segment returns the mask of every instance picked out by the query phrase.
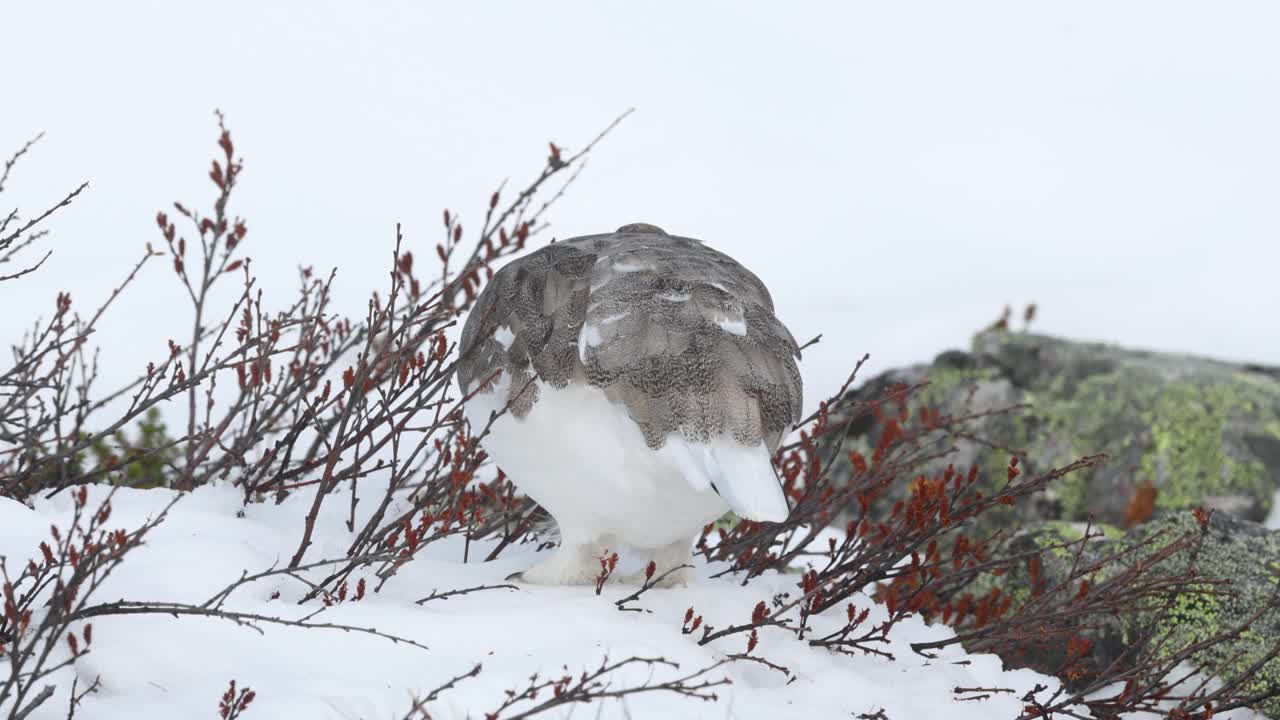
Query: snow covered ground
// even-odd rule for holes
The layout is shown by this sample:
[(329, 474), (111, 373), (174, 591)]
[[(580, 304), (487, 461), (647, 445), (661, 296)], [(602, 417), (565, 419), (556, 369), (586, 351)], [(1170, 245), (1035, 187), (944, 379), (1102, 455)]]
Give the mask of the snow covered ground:
[[(481, 662), (483, 670), (429, 706), (434, 718), (483, 717), (503, 703), (505, 690), (522, 690), (531, 675), (595, 669), (604, 657), (661, 656), (679, 664), (679, 671), (631, 666), (613, 676), (614, 688), (690, 673), (746, 648), (744, 635), (729, 636), (702, 648), (680, 629), (690, 606), (716, 626), (748, 621), (755, 603), (781, 591), (795, 591), (798, 576), (774, 573), (743, 587), (731, 581), (708, 579), (709, 567), (699, 567), (700, 580), (688, 588), (647, 591), (637, 604), (651, 612), (620, 612), (612, 602), (631, 590), (611, 583), (599, 597), (592, 588), (540, 587), (488, 591), (417, 605), (414, 601), (434, 591), (496, 583), (532, 561), (533, 545), (517, 546), (492, 563), (462, 563), (461, 540), (433, 543), (378, 593), (327, 609), (317, 620), (372, 627), (421, 642), (426, 650), (373, 637), (330, 630), (265, 627), (263, 634), (221, 620), (160, 616), (102, 617), (95, 620), (92, 650), (58, 676), (60, 692), (31, 716), (33, 720), (65, 717), (73, 671), (83, 686), (100, 676), (102, 690), (87, 700), (75, 717), (94, 720), (216, 718), (219, 698), (232, 678), (257, 693), (244, 718), (383, 719), (404, 717), (413, 694), (426, 692)], [(1024, 692), (1038, 683), (1056, 687), (1056, 680), (1027, 671), (1005, 672), (996, 656), (965, 656), (956, 649), (931, 662), (912, 653), (907, 643), (944, 636), (950, 631), (913, 622), (900, 625), (891, 652), (896, 659), (841, 656), (812, 648), (776, 628), (763, 629), (756, 653), (793, 670), (794, 681), (764, 666), (738, 661), (709, 675), (733, 680), (713, 703), (657, 691), (603, 702), (597, 707), (570, 706), (548, 716), (659, 718), (847, 718), (880, 710), (891, 720), (936, 718), (986, 720), (1017, 717), (1022, 704), (1016, 696), (999, 695), (983, 701), (956, 701), (956, 687), (1002, 687)], [(296, 547), (310, 492), (296, 494), (281, 505), (242, 505), (237, 489), (206, 486), (181, 499), (144, 547), (132, 553), (96, 597), (100, 601), (119, 599), (200, 602), (240, 576), (287, 560)], [(48, 538), (51, 523), (66, 527), (73, 500), (66, 494), (36, 503), (34, 510), (0, 497), (0, 551), (11, 569), (38, 555), (38, 542)], [(295, 604), (304, 586), (294, 579), (276, 577), (236, 591), (227, 608), (297, 618), (315, 608)], [(109, 525), (132, 529), (160, 510), (173, 496), (165, 490), (119, 490)], [(349, 538), (344, 523), (347, 503), (333, 502), (323, 514), (308, 560), (342, 556)], [(94, 486), (88, 503), (95, 508), (107, 489)], [(874, 619), (882, 610), (864, 599)], [(818, 630), (837, 621), (817, 619)]]

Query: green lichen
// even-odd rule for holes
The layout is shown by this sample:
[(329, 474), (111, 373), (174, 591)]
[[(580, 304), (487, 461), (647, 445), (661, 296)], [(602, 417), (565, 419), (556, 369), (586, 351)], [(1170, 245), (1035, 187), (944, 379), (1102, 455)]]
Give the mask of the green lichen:
[[(1274, 659), (1249, 675), (1251, 680), (1246, 684), (1246, 694), (1256, 694), (1271, 690), (1280, 685), (1280, 659)], [(1243, 631), (1238, 641), (1239, 648), (1244, 650), (1246, 658), (1256, 659), (1269, 651), (1274, 638), (1270, 641), (1262, 634), (1250, 629)], [(1261, 704), (1258, 709), (1275, 718), (1280, 712), (1280, 702), (1274, 698)], [(1236, 663), (1235, 671), (1245, 670), (1253, 663), (1243, 661)]]
[[(1205, 586), (1178, 596), (1167, 614), (1160, 619), (1159, 632), (1170, 641), (1159, 645), (1170, 652), (1238, 627), (1246, 622), (1269, 598), (1280, 556), (1280, 533), (1232, 529), (1226, 532), (1210, 532), (1199, 552), (1195, 567), (1213, 577), (1232, 579), (1232, 585), (1227, 589)], [(1209, 646), (1194, 656), (1193, 663), (1202, 668), (1220, 668), (1221, 676), (1231, 677), (1249, 673), (1245, 691), (1259, 692), (1280, 683), (1280, 659), (1274, 659), (1255, 671), (1250, 668), (1279, 640), (1280, 616), (1272, 612), (1260, 617), (1233, 639)], [(1139, 538), (1157, 530), (1164, 530), (1166, 534), (1143, 553), (1155, 553), (1187, 532), (1199, 532), (1195, 522), (1187, 513), (1176, 513), (1165, 517), (1140, 533)], [(1179, 572), (1193, 561), (1187, 550), (1169, 559), (1166, 571)], [(1259, 709), (1274, 717), (1280, 716), (1280, 700), (1265, 701)], [(1140, 626), (1149, 620), (1143, 617)]]
[(1150, 451), (1143, 456), (1139, 471), (1143, 477), (1159, 481), (1158, 507), (1183, 508), (1199, 504), (1205, 496), (1235, 491), (1266, 498), (1270, 491), (1266, 468), (1258, 460), (1238, 461), (1227, 452), (1223, 437), (1233, 414), (1257, 415), (1259, 406), (1251, 399), (1245, 384), (1238, 381), (1227, 383), (1203, 384), (1188, 382), (1168, 383), (1161, 391), (1143, 417), (1150, 429), (1152, 439)]
[[(1046, 431), (1032, 452), (1045, 463), (1059, 465), (1088, 454), (1104, 452), (1114, 461), (1137, 464), (1131, 482), (1152, 481), (1158, 486), (1157, 507), (1175, 509), (1200, 505), (1206, 496), (1240, 494), (1255, 498), (1264, 512), (1270, 507), (1273, 484), (1264, 465), (1255, 458), (1234, 456), (1226, 436), (1233, 423), (1272, 428), (1275, 404), (1260, 402), (1257, 387), (1238, 379), (1216, 381), (1170, 380), (1151, 370), (1124, 366), (1113, 371), (1092, 375), (1076, 383), (1074, 392), (1064, 396), (1065, 379), (1055, 379), (1047, 393), (1042, 393), (1034, 410)], [(1066, 518), (1082, 519), (1088, 515), (1090, 471), (1064, 477), (1054, 488)]]
[(1107, 539), (1118, 539), (1125, 536), (1125, 531), (1121, 528), (1103, 523), (1095, 524), (1095, 529), (1101, 530)]
[(1093, 524), (1090, 528), (1087, 523), (1067, 521), (1043, 521), (1036, 530), (1027, 534), (1035, 546), (1046, 552), (1051, 557), (1069, 565), (1080, 549), (1078, 543), (1085, 538), (1085, 531), (1088, 526), (1093, 543), (1124, 538), (1125, 534), (1123, 530), (1106, 524)]
[(1280, 420), (1273, 420), (1262, 424), (1265, 433), (1272, 435), (1273, 437), (1280, 438)]
[[(1177, 596), (1155, 630), (1157, 657), (1165, 657), (1201, 640), (1219, 634), (1222, 629), (1221, 619), (1223, 608), (1221, 600), (1214, 593), (1211, 585), (1191, 586), (1188, 591)], [(1151, 619), (1143, 616), (1138, 622), (1124, 625), (1123, 633), (1126, 643), (1134, 642), (1140, 631), (1144, 631)]]
[(1204, 638), (1213, 636), (1221, 630), (1219, 619), (1222, 611), (1222, 603), (1214, 593), (1211, 585), (1193, 586), (1176, 597), (1162, 624), (1162, 633), (1173, 638), (1168, 648), (1180, 648)]
[[(1011, 599), (1012, 607), (1019, 608), (1023, 606), (1032, 599), (1032, 595), (1029, 580), (1025, 582), (1005, 583), (1001, 585), (1002, 591), (1007, 592)], [(977, 596), (982, 593), (976, 593)]]
[[(1137, 409), (1153, 405), (1159, 388), (1158, 379), (1154, 374), (1130, 368), (1122, 368), (1112, 372), (1092, 375), (1075, 383), (1074, 392), (1064, 394), (1066, 381), (1060, 377), (1055, 379), (1033, 411), (1046, 430), (1032, 455), (1043, 464), (1059, 466), (1083, 456), (1101, 452), (1116, 456), (1133, 444), (1133, 436), (1142, 428)], [(1063, 509), (1064, 518), (1083, 519), (1087, 516), (1089, 471), (1072, 473), (1057, 482), (1054, 492)]]
[(1072, 521), (1047, 521), (1042, 525), (1045, 529), (1054, 533), (1064, 542), (1074, 542), (1085, 538), (1086, 528), (1094, 537), (1101, 533), (1105, 539), (1119, 539), (1125, 537), (1125, 531), (1120, 528), (1104, 523), (1095, 523), (1090, 526), (1088, 523)]
[(941, 406), (950, 407), (956, 399), (956, 390), (966, 390), (976, 382), (992, 380), (995, 376), (995, 370), (991, 368), (965, 369), (946, 367), (934, 367), (929, 370), (927, 378), (929, 384), (918, 392), (916, 398), (918, 404), (932, 408)]
[(1239, 372), (1234, 374), (1233, 379), (1244, 387), (1246, 391), (1253, 393), (1269, 402), (1273, 405), (1280, 400), (1280, 384), (1273, 378), (1262, 374), (1247, 372)]
[(1075, 528), (1074, 523), (1068, 522), (1053, 521), (1046, 524), (1046, 532), (1034, 534), (1033, 539), (1037, 547), (1064, 561), (1069, 561), (1072, 555), (1072, 548), (1060, 546), (1065, 542), (1075, 542), (1084, 537), (1083, 531)]
[(1047, 540), (1069, 542), (1074, 542), (1083, 539), (1085, 535), (1086, 526), (1084, 523), (1080, 523), (1069, 521), (1049, 521), (1044, 524), (1044, 528), (1058, 537), (1054, 538), (1044, 538)]

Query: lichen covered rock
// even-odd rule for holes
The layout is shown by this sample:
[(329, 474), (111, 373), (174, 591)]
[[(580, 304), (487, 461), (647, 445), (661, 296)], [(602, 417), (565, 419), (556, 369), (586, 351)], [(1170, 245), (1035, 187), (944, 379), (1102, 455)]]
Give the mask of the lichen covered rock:
[[(856, 400), (882, 397), (893, 385), (929, 383), (914, 395), (910, 404), (964, 420), (965, 434), (954, 435), (955, 450), (921, 470), (937, 474), (950, 463), (962, 468), (977, 466), (990, 493), (1004, 485), (1010, 454), (1018, 455), (1023, 472), (1033, 476), (1087, 455), (1106, 454), (1106, 461), (1054, 481), (1046, 492), (1012, 508), (996, 507), (980, 516), (968, 531), (981, 536), (1000, 528), (1006, 555), (1040, 554), (1040, 588), (1061, 583), (1077, 567), (1088, 567), (1120, 550), (1130, 551), (1090, 578), (1095, 584), (1148, 559), (1181, 536), (1204, 533), (1197, 553), (1181, 550), (1158, 565), (1158, 574), (1175, 578), (1192, 565), (1204, 577), (1231, 580), (1228, 592), (1179, 594), (1169, 610), (1091, 621), (1077, 629), (1091, 643), (1084, 673), (1098, 672), (1118, 659), (1130, 658), (1139, 638), (1154, 630), (1170, 651), (1237, 627), (1268, 603), (1280, 580), (1280, 533), (1258, 524), (1270, 515), (1280, 482), (1280, 369), (1243, 365), (1181, 355), (1146, 352), (1009, 331), (987, 331), (976, 336), (969, 351), (947, 350), (930, 363), (890, 370), (852, 391)], [(1280, 641), (1280, 611), (1270, 610), (1234, 639), (1204, 648), (1192, 660), (1205, 671), (1222, 666), (1227, 675), (1246, 671)], [(1006, 664), (1053, 673), (1066, 666), (1066, 643), (1031, 642), (1000, 651)], [(979, 596), (997, 586), (1019, 606), (1034, 596), (1028, 566), (984, 578), (965, 590)], [(844, 449), (869, 453), (883, 424), (862, 416), (849, 425)], [(1248, 672), (1251, 692), (1280, 684), (1280, 658)], [(1088, 543), (1078, 558), (1062, 545), (1081, 540), (1087, 522), (1103, 536)], [(1271, 699), (1256, 709), (1280, 720), (1280, 699)], [(1208, 526), (1202, 530), (1190, 508), (1212, 508)], [(845, 453), (837, 452), (836, 475), (849, 472)], [(1134, 515), (1140, 498), (1154, 501)], [(885, 505), (899, 498), (880, 498)]]
[[(930, 363), (889, 371), (853, 391), (861, 397), (874, 397), (896, 383), (930, 382), (916, 400), (953, 417), (1024, 404), (1026, 409), (972, 421), (973, 434), (997, 447), (1017, 451), (1026, 470), (1033, 473), (1066, 464), (1083, 455), (1106, 453), (1107, 461), (1058, 481), (1043, 500), (1018, 509), (1021, 521), (1055, 520), (1082, 521), (1091, 517), (1099, 523), (1124, 526), (1129, 502), (1140, 485), (1148, 482), (1156, 488), (1156, 510), (1185, 509), (1201, 505), (1260, 522), (1269, 515), (1280, 480), (1280, 369), (1241, 365), (1182, 355), (1146, 352), (1017, 332), (989, 331), (976, 335), (970, 352), (947, 351)], [(959, 440), (956, 452), (937, 464), (978, 465), (992, 482), (1000, 482), (1010, 453), (979, 442)], [(849, 449), (865, 450), (873, 442), (877, 426), (866, 421), (850, 431)]]
[[(1221, 677), (1248, 673), (1247, 692), (1259, 693), (1280, 685), (1280, 658), (1273, 659), (1251, 672), (1250, 668), (1280, 641), (1280, 610), (1272, 609), (1248, 623), (1259, 610), (1267, 607), (1280, 582), (1280, 533), (1226, 513), (1214, 512), (1209, 519), (1198, 548), (1186, 547), (1157, 564), (1150, 564), (1152, 556), (1187, 535), (1201, 535), (1202, 529), (1191, 512), (1166, 512), (1126, 533), (1113, 528), (1093, 527), (1103, 534), (1080, 548), (1084, 525), (1049, 521), (1023, 529), (1011, 539), (1008, 550), (1016, 553), (1040, 550), (1040, 587), (1056, 587), (1069, 577), (1073, 567), (1090, 567), (1100, 559), (1120, 553), (1122, 559), (1107, 565), (1091, 579), (1096, 584), (1138, 563), (1148, 563), (1159, 577), (1176, 577), (1191, 569), (1204, 577), (1230, 580), (1218, 593), (1181, 593), (1167, 612), (1140, 613), (1132, 616), (1112, 617), (1099, 625), (1093, 618), (1079, 634), (1093, 642), (1088, 664), (1095, 671), (1121, 659), (1138, 637), (1155, 633), (1157, 652), (1168, 652), (1249, 625), (1237, 638), (1209, 645), (1193, 657), (1193, 664), (1205, 671), (1221, 667)], [(1006, 662), (1051, 672), (1062, 664), (1061, 653), (1030, 646)], [(1002, 576), (997, 582), (1019, 602), (1031, 596), (1031, 577), (1024, 567)], [(1280, 718), (1280, 699), (1271, 699), (1254, 708), (1274, 718)], [(1069, 549), (1062, 548), (1067, 543), (1077, 543)]]

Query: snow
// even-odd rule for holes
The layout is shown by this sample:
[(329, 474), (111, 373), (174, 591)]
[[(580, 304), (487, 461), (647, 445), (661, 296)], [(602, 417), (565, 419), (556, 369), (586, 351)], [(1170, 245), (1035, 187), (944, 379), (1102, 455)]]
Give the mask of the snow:
[[(216, 716), (217, 701), (231, 679), (257, 692), (245, 719), (402, 718), (411, 698), (482, 662), (483, 672), (442, 695), (430, 708), (434, 718), (480, 717), (502, 704), (505, 690), (523, 688), (531, 674), (594, 669), (603, 657), (662, 656), (679, 664), (682, 675), (744, 650), (745, 638), (738, 634), (702, 647), (680, 630), (685, 610), (691, 606), (715, 626), (747, 621), (756, 602), (775, 593), (796, 590), (797, 574), (771, 574), (741, 586), (732, 580), (708, 578), (713, 569), (701, 565), (690, 587), (646, 592), (637, 604), (650, 612), (620, 612), (613, 603), (632, 589), (608, 584), (600, 597), (589, 587), (524, 586), (517, 590), (490, 590), (421, 605), (413, 602), (435, 591), (496, 583), (535, 560), (534, 545), (516, 546), (491, 563), (462, 562), (462, 540), (431, 543), (378, 593), (325, 610), (316, 620), (372, 627), (420, 642), (427, 650), (368, 636), (331, 630), (264, 627), (262, 634), (219, 620), (151, 615), (95, 618), (92, 650), (54, 677), (60, 692), (30, 717), (37, 720), (66, 717), (66, 690), (75, 672), (82, 686), (101, 676), (101, 691), (87, 699), (76, 717), (141, 720)], [(550, 717), (828, 718), (884, 709), (891, 720), (938, 717), (961, 720), (1016, 717), (1021, 703), (1009, 695), (978, 702), (955, 702), (955, 687), (1007, 687), (1023, 692), (1038, 683), (1056, 687), (1056, 681), (1029, 671), (1004, 672), (996, 656), (965, 656), (954, 647), (934, 661), (913, 654), (907, 643), (948, 636), (949, 630), (912, 621), (900, 625), (888, 650), (896, 659), (842, 656), (811, 647), (778, 629), (764, 628), (756, 653), (793, 670), (795, 680), (752, 662), (727, 664), (710, 677), (726, 675), (733, 681), (714, 704), (662, 692), (603, 702), (599, 708), (565, 707)], [(178, 501), (165, 522), (109, 578), (96, 599), (202, 601), (241, 575), (284, 562), (295, 551), (311, 493), (298, 492), (280, 504), (242, 505), (240, 492), (230, 487), (203, 487)], [(53, 523), (65, 528), (72, 513), (72, 499), (67, 492), (29, 507), (0, 498), (0, 553), (13, 569), (35, 555)], [(304, 587), (293, 579), (275, 577), (236, 591), (226, 608), (296, 618), (315, 608), (295, 604)], [(351, 537), (345, 526), (347, 502), (331, 502), (323, 508), (307, 561), (341, 557)], [(114, 498), (111, 526), (133, 529), (171, 501), (171, 491), (120, 489)], [(615, 687), (675, 676), (673, 671), (632, 667), (614, 677)], [(842, 625), (841, 617), (818, 617), (816, 630)], [(95, 508), (108, 489), (91, 487), (89, 504)], [(871, 607), (873, 620), (883, 611), (862, 597), (854, 604)], [(484, 556), (488, 543), (472, 544), (471, 557)]]

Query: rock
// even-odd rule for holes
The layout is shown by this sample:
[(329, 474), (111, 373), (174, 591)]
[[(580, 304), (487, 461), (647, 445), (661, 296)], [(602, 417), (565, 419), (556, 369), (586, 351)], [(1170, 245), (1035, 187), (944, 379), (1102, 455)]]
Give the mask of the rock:
[[(1149, 481), (1157, 490), (1155, 509), (1174, 510), (1202, 505), (1257, 522), (1267, 518), (1280, 483), (1280, 369), (1237, 364), (1183, 355), (1147, 352), (1010, 331), (985, 331), (974, 338), (971, 351), (947, 350), (930, 363), (888, 371), (851, 392), (862, 398), (875, 397), (896, 383), (930, 382), (916, 400), (952, 416), (1026, 403), (1027, 410), (972, 421), (973, 434), (996, 445), (1017, 451), (1025, 471), (1034, 473), (1061, 466), (1087, 454), (1106, 453), (1109, 459), (1097, 467), (1059, 480), (1043, 499), (1017, 510), (1021, 522), (1049, 520), (1082, 521), (1092, 516), (1096, 521), (1122, 527), (1129, 502), (1138, 486)], [(950, 462), (962, 467), (977, 463), (991, 483), (1001, 482), (1010, 454), (978, 443), (960, 440), (956, 452), (928, 469), (937, 472)], [(850, 428), (848, 448), (865, 452), (875, 441), (876, 425), (866, 418)], [(848, 472), (844, 452), (834, 472)]]
[[(1123, 562), (1137, 562), (1199, 526), (1189, 509), (1200, 505), (1214, 510), (1198, 558), (1184, 551), (1162, 563), (1162, 573), (1178, 574), (1192, 562), (1204, 576), (1231, 579), (1231, 593), (1217, 596), (1189, 593), (1181, 596), (1170, 614), (1120, 617), (1079, 632), (1093, 642), (1086, 668), (1099, 671), (1131, 649), (1142, 628), (1155, 624), (1179, 646), (1236, 626), (1265, 606), (1280, 580), (1280, 533), (1257, 524), (1269, 516), (1280, 482), (1280, 369), (1080, 342), (1025, 333), (991, 330), (975, 336), (970, 351), (946, 350), (929, 363), (889, 370), (851, 392), (857, 400), (879, 397), (896, 384), (930, 383), (910, 402), (955, 417), (1023, 405), (1026, 409), (969, 420), (966, 429), (987, 443), (958, 439), (954, 452), (922, 469), (937, 474), (950, 463), (962, 468), (977, 465), (989, 491), (1003, 484), (1011, 452), (1017, 454), (1025, 474), (1034, 475), (1087, 455), (1106, 453), (1105, 462), (1055, 481), (1040, 498), (982, 514), (974, 534), (1005, 528), (1009, 553), (1043, 549), (1042, 574), (1049, 583), (1068, 576), (1073, 559), (1068, 551), (1047, 549), (1082, 537), (1086, 520), (1106, 534), (1085, 548), (1085, 563), (1165, 532)], [(1205, 648), (1194, 660), (1203, 669), (1228, 662), (1230, 671), (1242, 671), (1280, 641), (1280, 612), (1270, 611), (1236, 640)], [(1065, 646), (1037, 644), (1002, 654), (1005, 664), (1052, 673), (1063, 665)], [(845, 448), (869, 454), (881, 425), (866, 416), (849, 425)], [(1025, 567), (982, 583), (999, 584), (1018, 604), (1031, 596), (1030, 578)], [(1155, 489), (1152, 519), (1125, 530), (1130, 503), (1148, 482)], [(1251, 674), (1251, 691), (1280, 681), (1279, 658)], [(1280, 699), (1269, 700), (1257, 709), (1280, 719)], [(833, 473), (850, 473), (846, 453), (840, 452)], [(979, 594), (990, 588), (977, 586), (968, 589)]]
[[(1208, 578), (1230, 579), (1227, 591), (1216, 595), (1189, 593), (1180, 596), (1168, 614), (1161, 618), (1157, 612), (1112, 618), (1103, 625), (1078, 632), (1093, 643), (1087, 662), (1089, 670), (1099, 670), (1122, 658), (1146, 626), (1156, 627), (1156, 637), (1169, 637), (1168, 650), (1198, 642), (1241, 625), (1266, 605), (1280, 582), (1280, 533), (1226, 513), (1213, 512), (1197, 555), (1188, 547), (1154, 567), (1160, 576), (1177, 575), (1192, 567)], [(1092, 579), (1095, 585), (1122, 568), (1140, 562), (1189, 533), (1200, 533), (1200, 527), (1191, 512), (1166, 512), (1126, 533), (1102, 526), (1105, 536), (1089, 543), (1080, 555), (1081, 568), (1112, 553), (1140, 545), (1146, 538), (1157, 538)], [(1234, 640), (1210, 645), (1193, 658), (1193, 663), (1202, 670), (1223, 666), (1225, 676), (1247, 672), (1252, 664), (1280, 642), (1280, 610), (1272, 609), (1253, 622), (1251, 627)], [(1083, 538), (1083, 524), (1047, 522), (1019, 531), (1010, 541), (1010, 552), (1041, 550), (1042, 587), (1054, 587), (1070, 574), (1075, 558), (1074, 550), (1056, 547)], [(1052, 672), (1063, 664), (1062, 651), (1028, 645), (1004, 658), (1008, 665)], [(1246, 691), (1251, 694), (1280, 684), (1280, 659), (1276, 657), (1252, 673)], [(1031, 594), (1031, 580), (1025, 566), (1000, 578), (1001, 587), (1019, 602)], [(1254, 709), (1280, 719), (1280, 698), (1272, 698)]]

